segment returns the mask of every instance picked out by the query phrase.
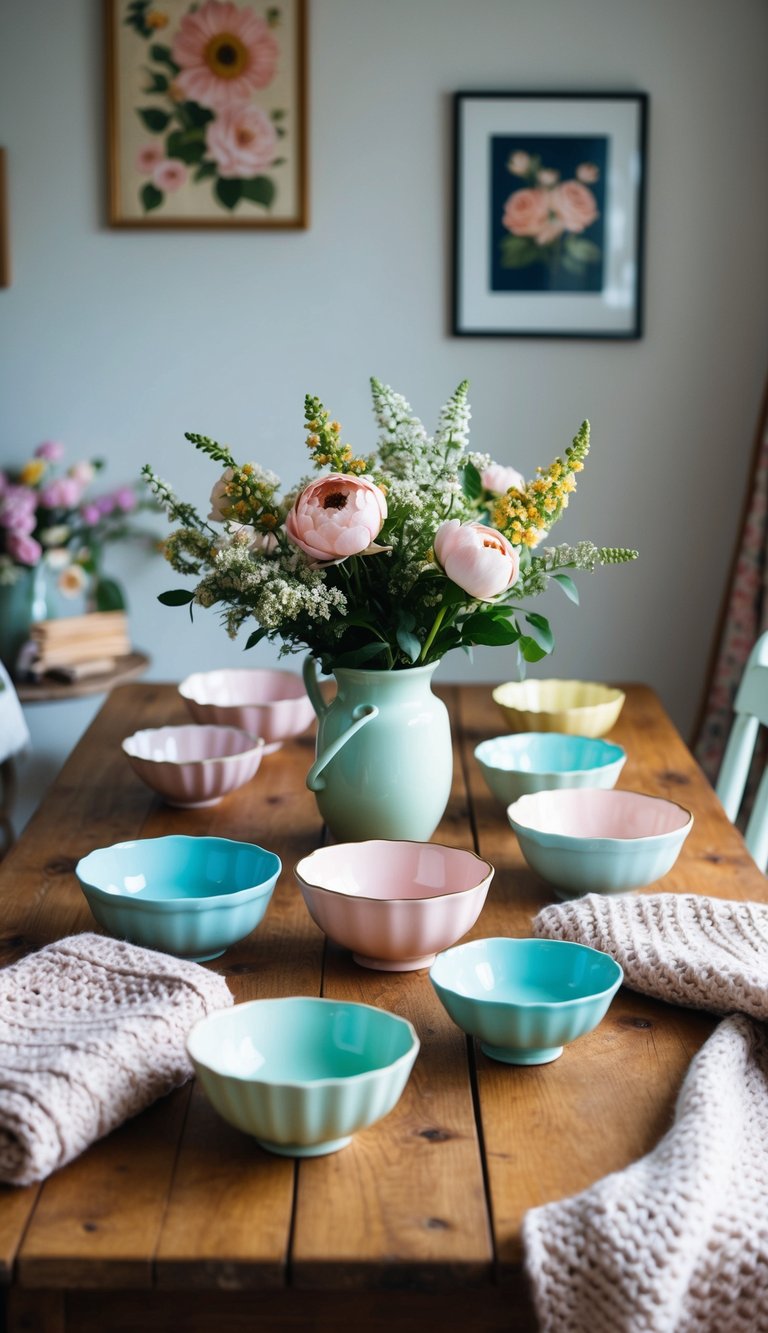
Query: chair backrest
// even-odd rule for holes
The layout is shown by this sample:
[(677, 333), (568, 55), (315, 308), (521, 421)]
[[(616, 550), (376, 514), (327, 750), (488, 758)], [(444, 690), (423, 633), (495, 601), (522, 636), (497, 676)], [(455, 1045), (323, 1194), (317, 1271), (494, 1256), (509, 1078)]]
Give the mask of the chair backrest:
[[(734, 702), (735, 717), (716, 783), (716, 791), (730, 820), (735, 821), (743, 798), (760, 726), (768, 724), (768, 631), (757, 640), (748, 659)], [(764, 872), (768, 863), (768, 767), (761, 778), (745, 833), (745, 841), (755, 861)]]

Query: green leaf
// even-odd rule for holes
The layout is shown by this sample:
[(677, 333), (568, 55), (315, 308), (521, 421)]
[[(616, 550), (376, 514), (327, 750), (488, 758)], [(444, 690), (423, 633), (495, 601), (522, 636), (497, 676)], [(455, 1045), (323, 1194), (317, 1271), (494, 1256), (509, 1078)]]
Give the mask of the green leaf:
[(218, 178), (214, 188), (214, 192), (215, 196), (221, 204), (229, 210), (233, 210), (241, 198), (242, 190), (242, 182), (238, 179), (222, 178)]
[(249, 636), (244, 646), (244, 651), (246, 651), (257, 645), (269, 632), (265, 627), (260, 627), (260, 628), (252, 632)]
[(564, 253), (560, 261), (562, 269), (574, 276), (579, 278), (583, 278), (585, 273), (586, 267), (583, 263)]
[(173, 60), (170, 47), (159, 43), (155, 43), (150, 46), (149, 50), (150, 58), (156, 61), (167, 65), (175, 71), (179, 68)]
[(461, 623), (461, 632), (462, 640), (478, 645), (493, 646), (505, 646), (516, 642), (520, 637), (519, 630), (508, 620), (486, 612), (477, 612)]
[(275, 186), (270, 178), (263, 176), (258, 176), (241, 182), (242, 197), (268, 208), (272, 205), (275, 194)]
[(577, 605), (579, 605), (579, 592), (576, 585), (569, 575), (562, 573), (554, 573), (550, 577), (559, 584), (568, 598)]
[(531, 238), (526, 237), (508, 236), (501, 241), (501, 255), (500, 260), (502, 268), (517, 268), (527, 266), (542, 257), (540, 249)]
[(217, 171), (216, 164), (210, 161), (203, 161), (193, 175), (193, 182), (198, 182), (204, 179), (214, 177)]
[(96, 608), (99, 612), (124, 610), (126, 606), (124, 595), (120, 586), (115, 580), (108, 578), (100, 578), (95, 585), (94, 593)]
[(193, 128), (201, 128), (215, 118), (213, 111), (194, 102), (184, 102), (179, 105), (179, 112), (183, 120)]
[(519, 647), (524, 659), (528, 662), (537, 662), (543, 659), (547, 655), (547, 651), (540, 646), (532, 637), (522, 635), (519, 640)]
[(158, 601), (167, 606), (182, 606), (192, 603), (194, 599), (194, 593), (186, 589), (178, 589), (165, 592), (158, 595)]
[(146, 76), (149, 81), (149, 85), (143, 89), (145, 94), (162, 93), (168, 91), (169, 81), (167, 76), (156, 71), (147, 69), (145, 72)]
[(201, 161), (205, 152), (205, 145), (203, 141), (201, 131), (197, 130), (187, 131), (175, 130), (168, 137), (166, 144), (167, 153), (169, 157), (178, 159), (186, 164), (191, 165)]
[(370, 643), (360, 648), (344, 653), (333, 659), (334, 665), (342, 667), (360, 667), (370, 660), (386, 651), (387, 645), (383, 643)]
[(147, 212), (160, 206), (164, 200), (164, 194), (151, 183), (147, 183), (142, 189), (140, 193), (140, 197), (144, 208)]
[(585, 237), (566, 233), (564, 244), (565, 249), (569, 256), (581, 265), (600, 261), (603, 256), (600, 247), (594, 242)]
[(146, 129), (153, 133), (162, 133), (167, 127), (171, 119), (170, 114), (158, 108), (152, 107), (145, 108), (137, 108), (137, 113)]
[(471, 501), (476, 501), (483, 495), (483, 487), (480, 473), (476, 467), (471, 462), (467, 462), (461, 470), (461, 481), (462, 491), (465, 497)]
[(413, 664), (417, 661), (420, 655), (422, 646), (415, 634), (401, 626), (397, 629), (396, 634), (397, 643), (403, 652)]
[(526, 621), (531, 627), (533, 631), (533, 637), (545, 653), (551, 653), (554, 648), (554, 636), (548, 621), (546, 618), (537, 613), (530, 613), (525, 616)]

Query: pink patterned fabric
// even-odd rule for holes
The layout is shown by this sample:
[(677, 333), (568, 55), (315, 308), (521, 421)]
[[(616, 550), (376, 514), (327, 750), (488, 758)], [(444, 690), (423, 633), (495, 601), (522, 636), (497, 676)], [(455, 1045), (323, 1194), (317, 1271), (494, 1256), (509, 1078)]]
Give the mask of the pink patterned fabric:
[(712, 783), (716, 780), (733, 717), (733, 702), (749, 653), (760, 634), (768, 628), (768, 597), (766, 587), (768, 577), (768, 418), (763, 422), (761, 442), (752, 481), (752, 491), (743, 528), (720, 645), (707, 699), (704, 717), (694, 749), (697, 759)]

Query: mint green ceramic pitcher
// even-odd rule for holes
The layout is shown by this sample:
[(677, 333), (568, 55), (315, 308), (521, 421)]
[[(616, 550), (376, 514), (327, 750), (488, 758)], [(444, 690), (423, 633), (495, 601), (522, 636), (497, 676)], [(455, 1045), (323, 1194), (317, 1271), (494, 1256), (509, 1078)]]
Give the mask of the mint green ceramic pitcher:
[(307, 785), (315, 794), (320, 812), (333, 836), (341, 842), (380, 838), (428, 841), (441, 819), (449, 797), (452, 777), (452, 750), (448, 712), (443, 702), (431, 692), (431, 678), (438, 663), (396, 671), (338, 668), (333, 673), (337, 682), (337, 696), (327, 704), (318, 687), (314, 661), (310, 656), (304, 663), (304, 682), (318, 717), (317, 758), (307, 776)]

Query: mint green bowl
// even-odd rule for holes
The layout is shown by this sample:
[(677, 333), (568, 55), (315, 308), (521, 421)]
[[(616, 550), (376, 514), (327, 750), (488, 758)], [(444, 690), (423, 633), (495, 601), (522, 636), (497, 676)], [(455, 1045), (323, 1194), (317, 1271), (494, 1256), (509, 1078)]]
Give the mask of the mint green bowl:
[(491, 791), (505, 806), (531, 792), (560, 788), (593, 787), (609, 789), (615, 785), (626, 761), (626, 751), (620, 746), (602, 739), (549, 731), (545, 732), (522, 732), (497, 736), (481, 742), (474, 750), (475, 758)]
[(112, 935), (142, 946), (196, 961), (212, 959), (249, 934), (263, 918), (282, 865), (277, 855), (256, 845), (222, 838), (173, 835), (124, 842), (92, 851), (77, 863), (76, 874), (95, 920)]
[(187, 1038), (187, 1050), (202, 1087), (215, 1110), (233, 1126), (254, 1137), (261, 1146), (277, 1155), (303, 1157), (330, 1154), (346, 1146), (355, 1133), (390, 1113), (402, 1093), (419, 1049), (419, 1040), (411, 1023), (387, 1011), (363, 1004), (310, 997), (289, 997), (248, 1002), (211, 1014), (196, 1024)]
[(561, 1056), (564, 1046), (594, 1029), (604, 1016), (624, 976), (620, 965), (609, 955), (580, 944), (565, 941), (498, 937), (464, 943), (439, 955), (429, 973), (434, 988), (450, 1017), (461, 1029), (479, 1040), (482, 1050), (493, 1059), (509, 1064), (534, 1065), (549, 1063)]

